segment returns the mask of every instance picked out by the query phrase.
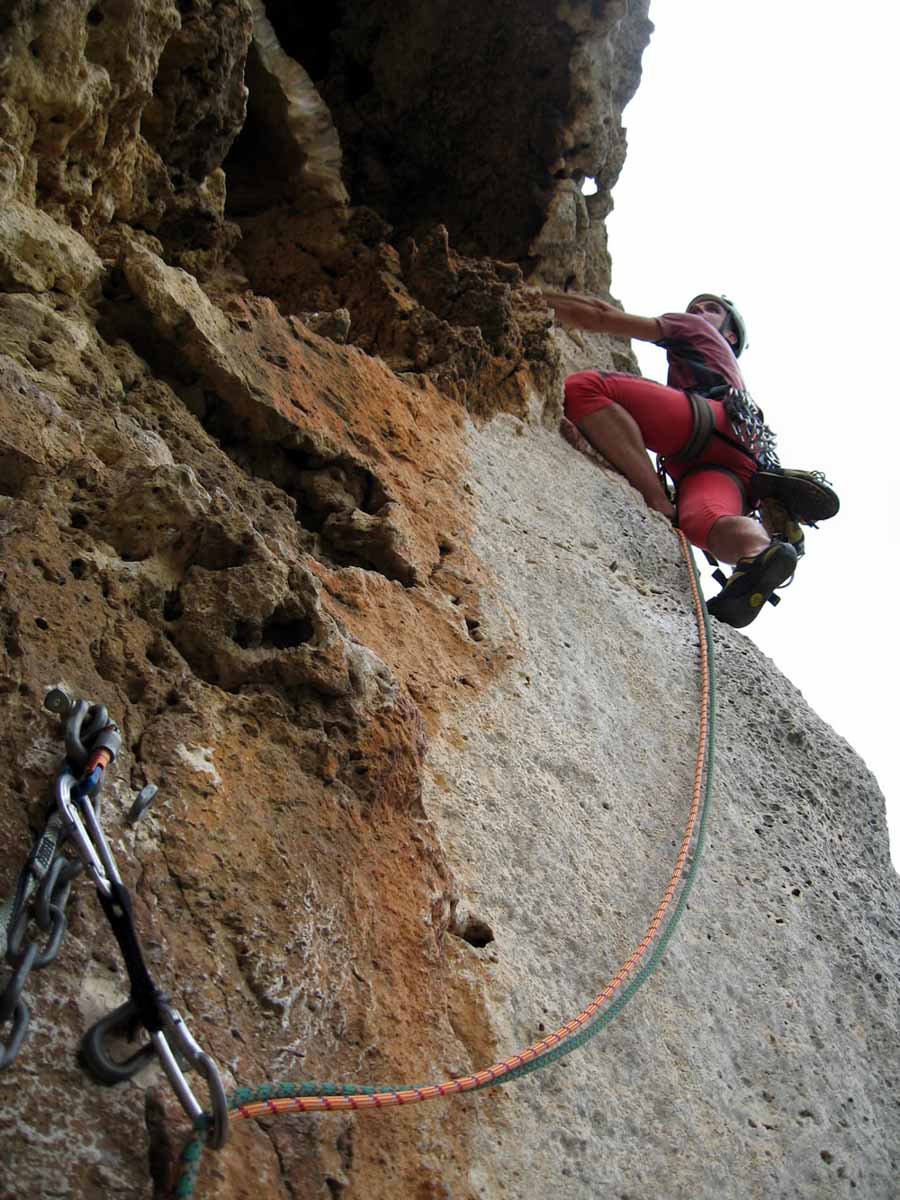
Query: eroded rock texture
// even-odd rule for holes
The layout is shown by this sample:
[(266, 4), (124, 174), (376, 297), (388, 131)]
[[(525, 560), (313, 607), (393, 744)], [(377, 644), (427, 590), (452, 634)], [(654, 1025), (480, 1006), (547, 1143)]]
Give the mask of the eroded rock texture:
[[(638, 940), (666, 882), (689, 798), (697, 700), (696, 646), (685, 577), (670, 531), (620, 479), (558, 438), (560, 378), (573, 365), (633, 366), (626, 346), (556, 334), (533, 282), (609, 289), (603, 220), (625, 149), (620, 110), (636, 85), (649, 27), (646, 2), (282, 3), (277, 0), (5, 0), (0, 8), (0, 716), (6, 767), (0, 775), (0, 895), (10, 890), (41, 820), (61, 738), (41, 699), (52, 683), (108, 705), (125, 735), (104, 812), (152, 968), (232, 1086), (278, 1079), (427, 1083), (483, 1067), (558, 1026), (596, 992)], [(705, 868), (665, 967), (597, 1044), (536, 1078), (466, 1099), (372, 1115), (288, 1118), (238, 1126), (228, 1148), (205, 1162), (200, 1195), (439, 1200), (894, 1196), (897, 1177), (898, 898), (876, 785), (863, 766), (743, 636), (720, 631), (720, 776)], [(81, 1031), (128, 995), (124, 970), (89, 883), (77, 882), (61, 958), (27, 982), (33, 1020), (21, 1055), (0, 1078), (0, 1196), (164, 1197), (187, 1122), (156, 1067), (111, 1090), (89, 1080), (75, 1059)], [(132, 829), (122, 815), (145, 782), (161, 788), (151, 813)]]

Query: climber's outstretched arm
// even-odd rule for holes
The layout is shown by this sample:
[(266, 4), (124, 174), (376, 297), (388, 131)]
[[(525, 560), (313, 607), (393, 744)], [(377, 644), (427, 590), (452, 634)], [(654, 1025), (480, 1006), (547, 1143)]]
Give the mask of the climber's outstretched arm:
[(663, 336), (660, 322), (655, 318), (642, 317), (622, 312), (610, 303), (591, 297), (544, 290), (543, 295), (560, 322), (589, 332), (601, 332), (651, 342), (657, 341)]

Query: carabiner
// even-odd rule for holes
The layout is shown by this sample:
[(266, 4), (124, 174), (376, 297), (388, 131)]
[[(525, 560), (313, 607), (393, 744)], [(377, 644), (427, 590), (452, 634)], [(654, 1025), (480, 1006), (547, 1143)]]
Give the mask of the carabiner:
[(65, 724), (65, 738), (67, 758), (78, 768), (82, 768), (88, 760), (90, 752), (85, 742), (90, 746), (97, 734), (109, 724), (108, 711), (104, 705), (89, 705), (87, 701), (80, 699), (72, 702)]
[(152, 1043), (147, 1043), (129, 1057), (120, 1061), (111, 1057), (104, 1043), (107, 1037), (116, 1033), (126, 1034), (130, 1041), (140, 1023), (138, 1004), (133, 999), (129, 1000), (99, 1020), (87, 1030), (80, 1043), (79, 1056), (82, 1063), (99, 1082), (110, 1086), (129, 1080), (155, 1058), (155, 1051)]
[(188, 1116), (195, 1121), (203, 1112), (184, 1075), (179, 1060), (202, 1076), (207, 1086), (211, 1108), (208, 1144), (213, 1149), (219, 1149), (227, 1142), (229, 1131), (227, 1098), (218, 1068), (211, 1056), (202, 1050), (178, 1011), (166, 1004), (164, 1008), (165, 1034), (155, 1032), (152, 1036), (162, 1067)]

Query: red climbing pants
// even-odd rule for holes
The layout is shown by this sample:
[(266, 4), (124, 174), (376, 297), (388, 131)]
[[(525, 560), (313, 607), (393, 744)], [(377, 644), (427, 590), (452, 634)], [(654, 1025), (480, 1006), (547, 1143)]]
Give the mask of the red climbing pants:
[[(565, 385), (565, 414), (577, 427), (586, 415), (617, 403), (628, 412), (639, 425), (647, 449), (664, 456), (675, 454), (686, 445), (693, 431), (692, 408), (685, 392), (630, 375), (589, 370), (568, 376)], [(671, 465), (671, 474), (678, 484), (678, 524), (693, 545), (707, 549), (710, 529), (721, 516), (744, 514), (744, 499), (736, 480), (714, 467), (724, 467), (747, 485), (755, 470), (754, 462), (723, 439), (713, 436), (700, 455), (687, 463)], [(722, 402), (713, 400), (711, 404), (718, 431), (731, 435), (730, 424)]]

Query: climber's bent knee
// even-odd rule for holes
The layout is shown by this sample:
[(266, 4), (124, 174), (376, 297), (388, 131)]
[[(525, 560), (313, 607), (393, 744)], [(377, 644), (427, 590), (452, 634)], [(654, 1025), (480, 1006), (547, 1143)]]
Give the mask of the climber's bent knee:
[(565, 385), (565, 414), (576, 426), (591, 413), (601, 411), (615, 404), (627, 411), (638, 426), (647, 448), (663, 455), (675, 454), (686, 444), (693, 430), (693, 418), (691, 405), (685, 393), (642, 378), (622, 373), (588, 370), (569, 376)]
[(730, 475), (721, 471), (711, 470), (694, 472), (683, 480), (678, 486), (678, 524), (690, 542), (701, 549), (709, 549), (708, 541), (711, 528), (721, 517), (742, 515), (744, 511), (744, 499), (740, 486)]
[(610, 406), (615, 402), (606, 383), (606, 377), (598, 370), (586, 370), (568, 376), (565, 382), (564, 412), (567, 418), (576, 425), (587, 415)]

